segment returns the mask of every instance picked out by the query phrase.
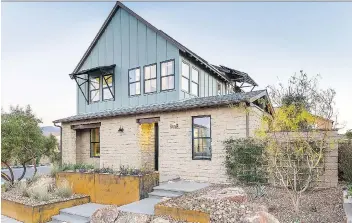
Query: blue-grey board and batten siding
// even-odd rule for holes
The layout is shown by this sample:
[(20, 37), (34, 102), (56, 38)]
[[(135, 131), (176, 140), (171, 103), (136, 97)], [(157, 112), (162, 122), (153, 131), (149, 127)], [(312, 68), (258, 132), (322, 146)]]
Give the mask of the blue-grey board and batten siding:
[[(178, 99), (178, 79), (175, 77), (175, 90), (160, 92), (160, 62), (171, 59), (175, 59), (175, 73), (178, 73), (179, 50), (172, 44), (168, 42), (134, 17), (124, 10), (120, 8), (116, 13), (95, 46), (80, 70), (83, 70), (99, 66), (116, 64), (115, 71), (115, 101), (102, 101), (97, 103), (87, 104), (81, 92), (77, 89), (78, 98), (77, 103), (78, 114), (95, 112), (124, 107), (130, 107), (149, 104), (162, 103)], [(153, 63), (157, 63), (157, 85), (158, 93), (147, 95), (143, 95), (143, 81), (141, 81), (141, 95), (130, 97), (128, 94), (128, 69), (140, 66), (142, 75), (143, 75), (143, 66), (148, 65)], [(84, 85), (84, 91), (87, 91), (88, 85)]]
[[(217, 95), (217, 79), (207, 71), (192, 63), (184, 57), (180, 55), (179, 49), (123, 9), (119, 8), (95, 46), (79, 70), (83, 70), (100, 66), (106, 66), (116, 64), (114, 80), (115, 94), (115, 100), (109, 101), (102, 101), (88, 104), (77, 86), (77, 114), (90, 113), (115, 109), (162, 103), (193, 97), (191, 94), (181, 91), (180, 73), (181, 73), (181, 60), (186, 60), (200, 70), (199, 97), (210, 96)], [(160, 91), (160, 62), (171, 59), (175, 60), (175, 89), (168, 91)], [(143, 66), (157, 63), (157, 93), (149, 94), (144, 94)], [(130, 97), (128, 93), (128, 70), (139, 66), (141, 70), (141, 95)], [(88, 83), (83, 86), (83, 91), (88, 92)], [(225, 91), (224, 82), (220, 81), (223, 93)]]

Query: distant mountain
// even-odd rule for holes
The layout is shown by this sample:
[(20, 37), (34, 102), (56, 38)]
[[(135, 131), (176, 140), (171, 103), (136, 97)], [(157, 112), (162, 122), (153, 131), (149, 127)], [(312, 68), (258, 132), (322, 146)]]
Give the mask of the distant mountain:
[(51, 126), (45, 126), (41, 127), (41, 129), (44, 135), (47, 136), (51, 134), (55, 136), (58, 136), (60, 133), (60, 129), (59, 127)]

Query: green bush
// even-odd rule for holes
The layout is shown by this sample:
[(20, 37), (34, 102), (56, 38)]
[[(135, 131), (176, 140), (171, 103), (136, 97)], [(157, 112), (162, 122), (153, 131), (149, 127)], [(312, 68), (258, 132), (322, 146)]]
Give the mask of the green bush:
[(266, 163), (264, 154), (265, 144), (261, 141), (249, 138), (234, 139), (230, 138), (224, 142), (225, 147), (226, 151), (226, 155), (225, 164), (227, 173), (232, 179), (240, 181), (246, 183), (267, 183), (267, 173), (264, 167)]
[(347, 141), (349, 142), (340, 142), (338, 146), (338, 166), (339, 178), (342, 180), (352, 183), (352, 141)]

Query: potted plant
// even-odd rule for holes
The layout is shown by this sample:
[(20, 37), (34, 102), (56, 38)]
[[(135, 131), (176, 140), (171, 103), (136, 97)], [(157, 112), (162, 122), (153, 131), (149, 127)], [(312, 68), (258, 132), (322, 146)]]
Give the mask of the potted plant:
[(343, 203), (344, 210), (346, 214), (347, 218), (347, 223), (352, 223), (352, 184), (348, 186), (346, 187), (348, 188), (344, 188), (343, 194), (344, 200), (344, 205)]

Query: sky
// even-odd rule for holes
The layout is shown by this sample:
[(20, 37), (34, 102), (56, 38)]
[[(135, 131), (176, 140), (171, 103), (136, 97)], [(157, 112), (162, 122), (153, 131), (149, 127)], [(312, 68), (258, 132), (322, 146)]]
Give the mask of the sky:
[[(338, 121), (346, 126), (340, 132), (352, 128), (352, 2), (181, 2), (126, 2), (125, 5), (155, 26), (165, 32), (212, 64), (222, 64), (247, 73), (259, 84), (260, 89), (286, 81), (293, 74), (303, 70), (309, 75), (321, 74), (320, 88), (333, 88), (337, 91), (336, 106), (339, 114)], [(102, 25), (115, 3), (111, 2), (3, 2), (1, 10), (1, 106), (6, 110), (12, 105), (31, 105), (36, 114), (43, 119), (43, 125), (52, 125), (53, 120), (76, 114), (76, 83), (67, 76), (77, 64)]]

